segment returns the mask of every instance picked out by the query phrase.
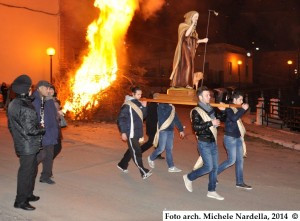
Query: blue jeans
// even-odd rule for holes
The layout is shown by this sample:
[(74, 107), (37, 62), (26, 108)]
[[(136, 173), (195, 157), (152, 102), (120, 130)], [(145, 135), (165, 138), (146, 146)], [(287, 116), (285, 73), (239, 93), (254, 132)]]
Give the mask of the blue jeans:
[(241, 138), (236, 138), (229, 136), (224, 135), (224, 142), (228, 157), (229, 158), (222, 163), (221, 163), (218, 169), (218, 174), (219, 174), (229, 167), (235, 164), (236, 182), (236, 184), (242, 184), (244, 183), (243, 178), (243, 160), (244, 162), (243, 155), (243, 149), (242, 142)]
[(200, 169), (195, 170), (188, 174), (188, 179), (192, 181), (198, 178), (199, 177), (209, 173), (209, 176), (208, 191), (215, 191), (216, 187), (217, 176), (218, 166), (218, 151), (217, 147), (216, 142), (208, 142), (198, 141), (198, 149), (203, 159), (203, 165)]
[(158, 155), (162, 153), (165, 149), (166, 151), (166, 158), (169, 169), (170, 168), (174, 166), (172, 153), (173, 147), (174, 133), (173, 129), (172, 131), (160, 131), (159, 134), (159, 142), (158, 147), (150, 156), (150, 158), (152, 161), (156, 159)]

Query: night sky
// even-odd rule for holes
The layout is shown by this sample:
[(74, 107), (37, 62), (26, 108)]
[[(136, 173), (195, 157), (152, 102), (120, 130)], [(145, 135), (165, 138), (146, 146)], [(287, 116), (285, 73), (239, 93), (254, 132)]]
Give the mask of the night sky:
[(258, 46), (263, 51), (288, 50), (297, 50), (300, 44), (300, 0), (190, 0), (186, 1), (176, 0), (166, 0), (164, 5), (154, 16), (147, 20), (144, 20), (141, 14), (137, 13), (134, 18), (128, 32), (127, 39), (129, 45), (134, 45), (136, 50), (143, 51), (150, 53), (158, 53), (162, 50), (166, 51), (170, 50), (174, 52), (177, 41), (177, 30), (179, 23), (184, 21), (183, 16), (188, 11), (195, 10), (200, 13), (197, 29), (200, 38), (204, 38), (206, 34), (208, 19), (208, 9), (215, 10), (220, 14), (216, 17), (211, 12), (210, 17), (208, 38), (210, 43), (226, 43), (236, 45), (251, 50)]

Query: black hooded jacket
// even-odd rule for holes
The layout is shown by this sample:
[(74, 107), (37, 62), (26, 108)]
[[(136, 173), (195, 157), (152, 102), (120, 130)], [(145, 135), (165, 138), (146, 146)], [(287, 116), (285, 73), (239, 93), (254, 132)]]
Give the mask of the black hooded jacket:
[(45, 133), (44, 129), (40, 127), (37, 114), (32, 104), (30, 97), (28, 95), (22, 96), (24, 95), (19, 95), (9, 104), (7, 113), (8, 117), (8, 126), (9, 130), (12, 135), (14, 143), (15, 151), (17, 155), (27, 155), (36, 154), (39, 150), (41, 144), (40, 141), (41, 136)]

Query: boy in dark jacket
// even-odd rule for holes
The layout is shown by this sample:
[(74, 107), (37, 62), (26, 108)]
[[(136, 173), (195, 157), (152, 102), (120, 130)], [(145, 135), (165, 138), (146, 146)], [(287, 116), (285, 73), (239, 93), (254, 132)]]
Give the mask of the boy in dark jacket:
[[(146, 127), (146, 134), (148, 135), (148, 139), (147, 142), (143, 143), (141, 146), (141, 152), (143, 153), (153, 146), (153, 142), (157, 129), (157, 120), (158, 122), (157, 115), (157, 103), (155, 102), (148, 102), (147, 104), (147, 108)], [(125, 153), (123, 157), (120, 161), (117, 166), (122, 172), (127, 173), (128, 173), (128, 166), (131, 159), (131, 154), (129, 150), (129, 148)], [(157, 158), (158, 159), (165, 159), (160, 153)], [(127, 169), (122, 169), (122, 168), (126, 168)]]
[(245, 149), (244, 136), (246, 131), (241, 120), (242, 115), (244, 115), (249, 107), (249, 105), (243, 102), (243, 96), (241, 92), (236, 91), (233, 95), (233, 103), (239, 105), (243, 106), (240, 108), (226, 108), (226, 116), (225, 127), (224, 142), (228, 157), (229, 158), (220, 164), (218, 170), (218, 174), (219, 174), (229, 167), (235, 164), (236, 182), (236, 187), (239, 188), (246, 189), (250, 190), (252, 187), (244, 183), (243, 174), (243, 168), (244, 156), (246, 153)]
[[(134, 87), (130, 90), (132, 91), (132, 96), (126, 96), (125, 102), (121, 108), (118, 118), (118, 125), (121, 135), (121, 139), (127, 142), (129, 151), (134, 162), (138, 168), (140, 172), (143, 179), (145, 179), (152, 175), (152, 174), (148, 169), (144, 168), (142, 158), (142, 154), (140, 146), (140, 143), (143, 142), (143, 120), (146, 116), (147, 111), (146, 106), (146, 102), (140, 102), (139, 100), (142, 95), (142, 90), (138, 87)], [(116, 166), (124, 172), (127, 172), (128, 162), (122, 161)]]
[(19, 157), (20, 166), (18, 171), (17, 184), (17, 194), (14, 205), (15, 208), (20, 208), (26, 210), (34, 210), (35, 208), (28, 202), (32, 201), (36, 201), (40, 199), (40, 197), (33, 195), (33, 192), (35, 184), (35, 180), (37, 173), (37, 153), (39, 152), (41, 135), (45, 134), (45, 130), (40, 126), (37, 115), (30, 99), (31, 91), (31, 80), (29, 76), (25, 75), (21, 75), (16, 78), (12, 84), (12, 89), (16, 94), (16, 98), (9, 104), (7, 113), (8, 115), (8, 128), (13, 138), (16, 155)]
[(172, 154), (174, 138), (174, 126), (176, 126), (180, 133), (180, 137), (183, 138), (184, 136), (183, 127), (175, 110), (175, 107), (171, 104), (166, 104), (160, 103), (157, 108), (158, 120), (158, 130), (154, 139), (154, 146), (160, 145), (148, 158), (149, 167), (154, 168), (155, 166), (154, 161), (160, 153), (161, 154), (166, 148), (166, 156), (168, 167), (168, 172), (181, 172), (181, 170), (174, 166), (173, 158)]

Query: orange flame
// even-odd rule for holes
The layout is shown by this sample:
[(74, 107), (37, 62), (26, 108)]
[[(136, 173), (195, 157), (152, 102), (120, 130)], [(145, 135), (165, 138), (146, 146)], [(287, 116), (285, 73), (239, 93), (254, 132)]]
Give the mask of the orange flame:
[(95, 98), (95, 96), (108, 87), (109, 87), (116, 78), (116, 73), (118, 68), (117, 55), (117, 47), (122, 41), (126, 33), (138, 4), (138, 0), (95, 0), (94, 6), (100, 9), (100, 13), (99, 18), (91, 23), (88, 27), (86, 40), (89, 41), (88, 54), (83, 57), (83, 62), (80, 67), (76, 72), (75, 77), (71, 80), (72, 86), (73, 97), (68, 99), (64, 107), (64, 111), (75, 112), (84, 108), (88, 110), (94, 106), (98, 106), (98, 102)]

